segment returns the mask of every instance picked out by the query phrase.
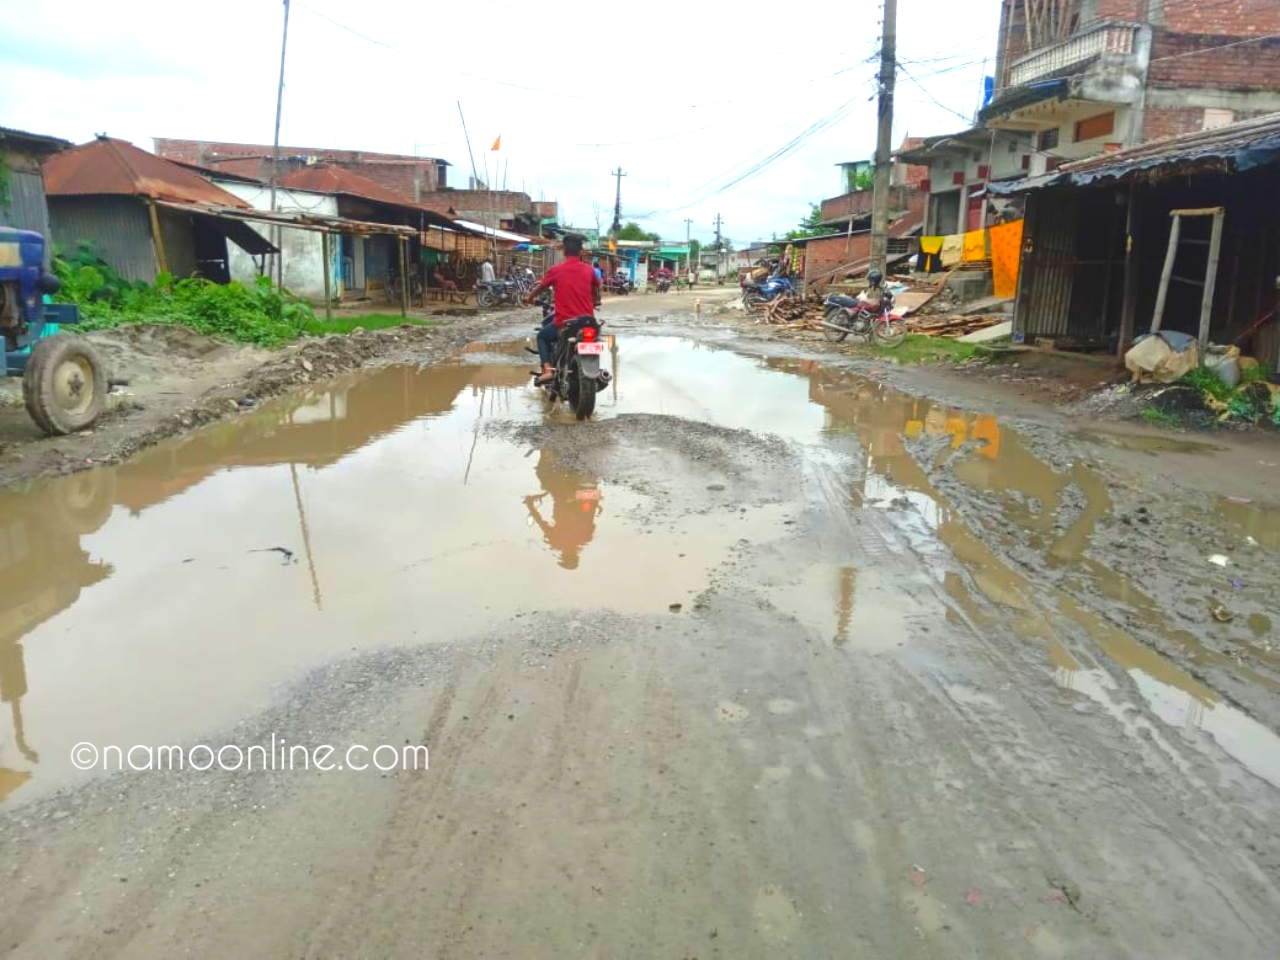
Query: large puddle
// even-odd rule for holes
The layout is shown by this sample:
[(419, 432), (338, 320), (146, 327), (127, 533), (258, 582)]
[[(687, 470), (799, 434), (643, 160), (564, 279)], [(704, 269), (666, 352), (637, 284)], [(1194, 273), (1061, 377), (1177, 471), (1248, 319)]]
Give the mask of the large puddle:
[[(75, 742), (173, 744), (224, 726), (265, 701), (273, 687), (336, 657), (388, 646), (447, 641), (534, 611), (583, 609), (588, 592), (623, 612), (660, 613), (699, 594), (744, 535), (761, 544), (789, 536), (785, 507), (754, 510), (745, 521), (732, 503), (666, 527), (644, 524), (641, 496), (560, 464), (551, 450), (525, 447), (485, 430), (486, 420), (539, 420), (546, 412), (528, 383), (528, 358), (518, 344), (476, 344), (450, 363), (423, 370), (400, 367), (331, 384), (138, 456), (127, 464), (0, 495), (0, 799), (61, 785), (76, 775), (65, 758)], [(905, 499), (914, 505), (921, 536), (965, 566), (983, 596), (1010, 617), (1019, 634), (1043, 645), (1060, 684), (1089, 694), (1127, 726), (1136, 723), (1112, 695), (1112, 674), (1070, 653), (1054, 634), (1054, 621), (1076, 624), (1095, 638), (1097, 651), (1129, 672), (1151, 709), (1171, 725), (1203, 729), (1250, 770), (1280, 785), (1280, 741), (1184, 671), (1057, 593), (1039, 588), (1001, 562), (958, 517), (906, 449), (912, 438), (933, 435), (978, 448), (956, 471), (964, 482), (1041, 506), (1018, 517), (1053, 561), (1117, 589), (1116, 579), (1083, 558), (1094, 524), (1110, 505), (1103, 484), (1083, 467), (1061, 474), (1040, 463), (997, 420), (936, 406), (797, 359), (760, 361), (676, 338), (636, 336), (609, 342), (614, 384), (599, 400), (598, 417), (658, 412), (780, 435), (811, 446), (852, 438), (864, 454), (852, 492), (866, 508)], [(868, 616), (882, 635), (893, 634), (895, 614), (872, 570), (814, 568), (774, 598), (841, 646)], [(1267, 539), (1274, 534), (1271, 518), (1241, 508), (1229, 519)], [(1054, 527), (1051, 508), (1069, 494), (1083, 499), (1066, 531)], [(954, 573), (946, 581), (957, 607), (976, 619), (984, 616)]]

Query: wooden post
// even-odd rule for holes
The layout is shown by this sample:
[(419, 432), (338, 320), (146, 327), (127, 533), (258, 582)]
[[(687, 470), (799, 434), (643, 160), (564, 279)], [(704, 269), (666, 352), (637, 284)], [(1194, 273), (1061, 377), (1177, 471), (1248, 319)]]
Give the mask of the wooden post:
[(401, 314), (403, 318), (407, 318), (409, 290), (407, 270), (407, 258), (406, 254), (407, 242), (405, 236), (399, 236), (399, 253), (401, 296)]
[[(1102, 334), (1106, 335), (1110, 306), (1112, 299), (1111, 292), (1115, 261), (1112, 252), (1115, 232), (1120, 220), (1120, 204), (1117, 203), (1113, 217), (1111, 228), (1107, 238), (1106, 259), (1103, 286), (1103, 299), (1101, 311), (1102, 324)], [(986, 232), (985, 237), (989, 245), (989, 232)], [(988, 249), (986, 258), (990, 259), (990, 250)], [(1126, 221), (1125, 235), (1127, 239), (1127, 219)]]
[(160, 272), (169, 273), (166, 254), (156, 207), (154, 201), (147, 200), (154, 247)]
[(1208, 344), (1216, 283), (1219, 267), (1225, 215), (1225, 208), (1218, 208), (1214, 213), (1207, 268), (1200, 320), (1199, 339), (1202, 355)]
[(1150, 332), (1154, 334), (1160, 330), (1170, 282), (1175, 261), (1180, 237), (1181, 223), (1181, 218), (1175, 210), (1172, 216), (1172, 222), (1169, 243), (1157, 293), (1157, 298)]
[(332, 305), (330, 271), (331, 267), (330, 260), (330, 236), (326, 229), (321, 235), (322, 243), (323, 272), (325, 307), (325, 318), (327, 322), (332, 320)]
[(1140, 259), (1138, 249), (1142, 218), (1138, 209), (1139, 192), (1136, 183), (1130, 185), (1128, 211), (1126, 225), (1124, 290), (1122, 303), (1120, 331), (1118, 340), (1117, 355), (1123, 358), (1134, 338), (1139, 283)]

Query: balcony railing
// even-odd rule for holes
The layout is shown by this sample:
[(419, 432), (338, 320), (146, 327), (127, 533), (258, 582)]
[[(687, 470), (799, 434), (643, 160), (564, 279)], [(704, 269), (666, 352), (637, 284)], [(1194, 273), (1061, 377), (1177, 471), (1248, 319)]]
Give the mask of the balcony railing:
[(1138, 24), (1110, 21), (1103, 21), (1090, 25), (1083, 31), (1052, 45), (1040, 48), (1015, 61), (1010, 68), (1009, 86), (1020, 86), (1048, 76), (1055, 75), (1074, 65), (1104, 54), (1128, 55), (1133, 52), (1135, 38), (1139, 29)]

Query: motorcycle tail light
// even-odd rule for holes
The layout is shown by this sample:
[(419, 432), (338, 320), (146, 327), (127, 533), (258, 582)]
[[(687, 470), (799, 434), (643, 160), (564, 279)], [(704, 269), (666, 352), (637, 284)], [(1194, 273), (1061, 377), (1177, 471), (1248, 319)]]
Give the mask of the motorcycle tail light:
[(582, 330), (581, 339), (585, 342), (592, 342), (596, 341), (598, 335), (596, 329), (592, 327), (586, 327)]

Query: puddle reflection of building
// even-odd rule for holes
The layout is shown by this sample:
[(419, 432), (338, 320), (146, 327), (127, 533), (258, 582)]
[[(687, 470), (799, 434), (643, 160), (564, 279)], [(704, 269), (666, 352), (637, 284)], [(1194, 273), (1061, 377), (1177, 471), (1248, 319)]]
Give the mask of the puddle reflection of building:
[[(30, 779), (31, 771), (22, 767), (39, 763), (39, 754), (29, 745), (21, 705), (29, 690), (23, 636), (76, 602), (84, 588), (108, 578), (113, 570), (108, 564), (93, 561), (80, 544), (81, 537), (99, 530), (111, 514), (115, 476), (109, 471), (92, 471), (53, 481), (36, 494), (0, 493), (0, 702), (7, 706), (6, 717), (0, 720), (0, 732), (8, 725), (17, 754), (15, 767), (2, 765), (8, 761), (0, 757), (0, 802)], [(0, 752), (7, 740), (0, 735)]]
[[(530, 522), (541, 530), (547, 546), (559, 556), (558, 565), (565, 570), (577, 570), (582, 552), (594, 537), (596, 518), (602, 511), (602, 498), (597, 478), (563, 469), (553, 452), (543, 447), (539, 452), (535, 472), (543, 491), (524, 499)], [(547, 497), (551, 499), (550, 520), (545, 514)]]
[[(1239, 710), (1170, 659), (1089, 610), (1065, 593), (1024, 577), (1002, 559), (947, 504), (905, 446), (904, 437), (951, 434), (950, 449), (958, 449), (968, 440), (983, 440), (977, 456), (961, 458), (951, 468), (956, 478), (977, 490), (1003, 497), (1009, 518), (1040, 538), (1039, 546), (1051, 566), (1067, 564), (1095, 581), (1103, 595), (1123, 600), (1131, 611), (1205, 663), (1223, 659), (1187, 634), (1173, 630), (1153, 600), (1121, 575), (1083, 557), (1096, 521), (1110, 509), (1110, 498), (1100, 477), (1079, 463), (1061, 472), (1031, 454), (1013, 433), (1002, 434), (994, 418), (962, 414), (903, 396), (885, 388), (818, 370), (810, 372), (812, 397), (828, 409), (832, 423), (855, 433), (868, 453), (863, 489), (882, 496), (894, 488), (921, 509), (920, 497), (937, 506), (936, 538), (968, 572), (980, 594), (1004, 617), (1013, 635), (1045, 643), (1056, 684), (1088, 696), (1129, 728), (1136, 722), (1132, 701), (1117, 695), (1115, 675), (1099, 666), (1082, 664), (1067, 648), (1064, 638), (1083, 649), (1096, 649), (1133, 681), (1133, 689), (1153, 714), (1175, 729), (1204, 731), (1230, 756), (1265, 780), (1280, 787), (1280, 737)], [(1069, 486), (1079, 491), (1070, 513), (1074, 518), (1064, 532), (1057, 529)], [(1032, 500), (1041, 502), (1037, 511), (1024, 506)]]
[(36, 678), (29, 676), (23, 637), (77, 602), (83, 589), (106, 579), (113, 573), (109, 562), (91, 560), (79, 539), (103, 527), (117, 504), (134, 517), (189, 490), (219, 471), (240, 467), (288, 467), (288, 478), (280, 489), (281, 507), (297, 513), (302, 543), (312, 573), (311, 588), (317, 606), (320, 602), (320, 579), (311, 557), (311, 540), (299, 467), (320, 470), (416, 419), (447, 413), (467, 386), (519, 387), (528, 380), (522, 366), (466, 367), (438, 366), (427, 372), (404, 366), (333, 384), (329, 389), (300, 394), (145, 452), (116, 468), (96, 469), (42, 484), (27, 493), (0, 491), (0, 704), (0, 801), (28, 781), (39, 755), (31, 748), (21, 706)]

